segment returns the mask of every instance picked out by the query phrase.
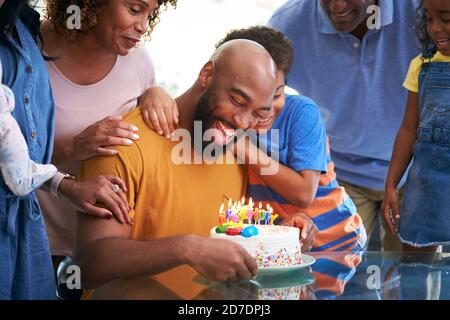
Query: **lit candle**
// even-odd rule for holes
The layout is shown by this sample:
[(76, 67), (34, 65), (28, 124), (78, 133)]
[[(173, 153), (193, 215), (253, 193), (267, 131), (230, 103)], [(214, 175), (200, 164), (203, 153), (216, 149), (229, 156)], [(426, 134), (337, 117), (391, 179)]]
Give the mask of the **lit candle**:
[(258, 224), (260, 224), (261, 220), (265, 219), (264, 218), (264, 210), (262, 208), (262, 204), (260, 201), (259, 205), (258, 216)]
[(226, 212), (226, 219), (227, 223), (229, 218), (230, 218), (231, 213), (231, 209), (232, 201), (230, 197), (228, 204), (228, 206)]
[(219, 225), (221, 225), (225, 223), (225, 216), (223, 212), (224, 206), (224, 204), (222, 203), (219, 210)]
[(265, 225), (268, 225), (270, 221), (270, 212), (268, 211), (265, 212), (265, 217), (264, 219)]
[(231, 213), (230, 217), (232, 221), (232, 222), (236, 223), (237, 221), (237, 216), (236, 212), (237, 212), (236, 208), (233, 204), (231, 211)]
[(274, 220), (276, 220), (278, 216), (278, 214), (274, 214), (276, 215), (271, 215), (270, 218), (270, 224), (273, 225), (274, 224)]
[(264, 221), (265, 219), (265, 224), (268, 225), (270, 221), (270, 205), (268, 204), (267, 203), (266, 208), (265, 217)]
[[(240, 216), (239, 223), (243, 223), (243, 220), (247, 218), (247, 212), (248, 214), (247, 205), (246, 207), (245, 202), (242, 202), (242, 205), (240, 209)], [(243, 201), (245, 201), (245, 198), (243, 198)]]
[(253, 205), (252, 198), (250, 198), (247, 210), (247, 218), (248, 224), (252, 224), (253, 214)]
[(255, 224), (257, 224), (259, 220), (259, 216), (258, 213), (259, 213), (257, 208), (254, 208), (252, 212), (253, 214), (253, 219), (255, 220)]
[(231, 210), (232, 209), (228, 208), (225, 213), (225, 217), (228, 222), (228, 220), (231, 214)]

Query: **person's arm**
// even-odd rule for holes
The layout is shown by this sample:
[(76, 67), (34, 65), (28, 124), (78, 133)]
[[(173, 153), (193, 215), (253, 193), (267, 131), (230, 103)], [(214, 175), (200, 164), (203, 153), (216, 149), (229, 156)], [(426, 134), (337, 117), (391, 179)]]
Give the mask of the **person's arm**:
[(182, 235), (153, 240), (141, 241), (130, 239), (131, 229), (130, 225), (120, 224), (114, 220), (97, 219), (91, 216), (79, 214), (78, 219), (78, 235), (76, 255), (76, 261), (82, 272), (83, 288), (94, 288), (114, 279), (133, 276), (148, 275), (153, 275), (183, 264), (189, 265), (204, 277), (214, 281), (223, 281), (236, 278), (247, 279), (255, 276), (257, 271), (257, 264), (241, 246), (231, 241), (214, 239), (192, 235)]
[[(247, 150), (249, 163), (257, 163), (255, 164), (249, 164), (249, 168), (255, 171), (273, 191), (274, 191), (296, 206), (303, 209), (309, 207), (314, 199), (318, 188), (321, 172), (310, 170), (305, 170), (297, 172), (273, 159), (254, 145), (250, 143)], [(275, 168), (278, 166), (278, 170), (275, 170), (274, 174), (265, 175), (261, 175), (261, 169), (266, 167)]]
[[(124, 194), (127, 190), (125, 183), (120, 178), (113, 176), (97, 176), (85, 181), (78, 181), (71, 179), (63, 178), (57, 187), (56, 193), (60, 196), (64, 197), (76, 210), (98, 217), (110, 219), (114, 216), (122, 223), (127, 223), (131, 224), (131, 219), (129, 215), (130, 207)], [(50, 187), (52, 183), (52, 178), (43, 184), (39, 189), (51, 193)], [(121, 189), (117, 192), (113, 191), (113, 184), (117, 184)], [(98, 203), (105, 204), (106, 208), (99, 208), (94, 205)]]
[(56, 141), (52, 157), (52, 163), (58, 165), (77, 160), (82, 161), (95, 156), (113, 156), (118, 153), (110, 147), (117, 146), (124, 146), (131, 145), (133, 141), (140, 139), (137, 133), (138, 128), (131, 124), (122, 121), (123, 116), (109, 116), (91, 125), (75, 136), (70, 138)]
[[(395, 234), (395, 227), (391, 218), (398, 220), (400, 218), (397, 188), (398, 184), (403, 176), (413, 156), (413, 148), (417, 138), (417, 131), (419, 123), (419, 114), (418, 93), (409, 91), (406, 109), (403, 122), (396, 138), (391, 161), (385, 185), (385, 196), (383, 204), (383, 211), (384, 217), (390, 229), (391, 233)], [(391, 209), (392, 211), (393, 217), (391, 217)]]
[[(318, 108), (310, 102), (302, 102), (300, 97), (292, 97), (287, 107), (294, 108), (289, 111), (291, 114), (282, 121), (290, 121), (288, 149), (288, 156), (289, 166), (285, 166), (269, 156), (250, 142), (245, 150), (245, 159), (251, 169), (257, 173), (271, 189), (283, 197), (291, 203), (302, 209), (308, 208), (314, 200), (319, 184), (321, 173), (326, 170), (326, 138), (325, 131)], [(234, 153), (241, 158), (239, 142), (235, 145)], [(264, 174), (262, 169), (270, 168), (270, 174)]]
[(83, 281), (83, 288), (94, 288), (106, 282), (114, 279), (136, 275), (146, 275), (155, 274), (188, 262), (189, 241), (193, 241), (187, 236), (180, 236), (168, 238), (162, 240), (142, 241), (130, 240), (131, 226), (120, 224), (113, 220), (96, 219), (86, 215), (78, 214), (78, 236), (76, 256), (76, 260), (82, 271)]
[[(257, 274), (257, 264), (240, 245), (229, 241), (213, 239), (194, 235), (181, 235), (153, 240), (142, 241), (131, 239), (131, 226), (120, 224), (114, 219), (109, 220), (99, 219), (86, 215), (78, 214), (78, 230), (76, 260), (82, 270), (83, 284), (84, 288), (92, 288), (114, 279), (124, 277), (156, 274), (182, 264), (188, 264), (203, 276), (211, 280), (222, 281), (231, 278), (242, 278), (247, 279)], [(135, 199), (140, 189), (139, 184), (141, 173), (141, 159), (138, 148), (129, 147), (126, 151), (127, 161), (122, 160), (123, 153), (119, 150), (118, 157), (100, 157), (84, 162), (81, 173), (81, 178), (85, 179), (100, 174), (107, 174), (119, 176), (125, 181), (128, 190), (127, 198), (132, 208), (131, 216), (134, 216)]]

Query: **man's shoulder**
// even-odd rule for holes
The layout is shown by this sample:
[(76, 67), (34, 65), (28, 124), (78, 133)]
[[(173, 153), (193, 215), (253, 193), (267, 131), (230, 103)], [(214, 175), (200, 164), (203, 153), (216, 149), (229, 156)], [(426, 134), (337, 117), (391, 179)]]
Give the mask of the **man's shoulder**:
[(99, 156), (83, 161), (81, 178), (103, 174), (110, 175), (117, 175), (121, 177), (125, 175), (130, 175), (137, 178), (141, 176), (143, 172), (153, 168), (157, 165), (160, 160), (162, 155), (167, 151), (167, 140), (159, 135), (150, 128), (146, 126), (142, 116), (141, 109), (138, 107), (124, 116), (123, 121), (134, 125), (139, 128), (138, 132), (139, 139), (135, 141), (129, 146), (115, 146), (112, 148), (118, 152), (113, 156)]
[[(128, 113), (124, 115), (123, 121), (127, 123), (131, 124), (135, 126), (139, 129), (137, 133), (140, 138), (132, 144), (143, 153), (150, 153), (145, 151), (151, 150), (151, 153), (157, 152), (160, 147), (164, 146), (168, 140), (163, 137), (159, 136), (155, 131), (147, 126), (144, 120), (142, 115), (142, 111), (141, 107), (137, 107)], [(123, 147), (118, 147), (118, 152), (125, 151), (130, 149), (127, 145)]]
[(153, 157), (153, 155), (158, 154), (161, 150), (160, 146), (164, 144), (164, 139), (146, 125), (142, 117), (141, 107), (137, 107), (130, 112), (124, 115), (123, 121), (138, 127), (137, 135), (138, 134), (140, 138), (128, 146), (115, 146), (112, 148), (118, 152), (117, 156), (113, 157), (96, 157), (91, 160), (85, 161), (88, 165), (101, 163), (105, 165), (110, 162), (113, 162), (109, 165), (113, 165), (118, 161), (122, 162), (125, 165), (130, 165), (140, 163), (144, 161), (150, 161)]

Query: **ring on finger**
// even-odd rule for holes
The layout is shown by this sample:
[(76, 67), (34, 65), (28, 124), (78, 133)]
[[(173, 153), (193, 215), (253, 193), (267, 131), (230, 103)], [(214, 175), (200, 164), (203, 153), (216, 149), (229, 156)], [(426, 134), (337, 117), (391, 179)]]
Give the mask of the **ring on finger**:
[(120, 186), (117, 184), (113, 184), (112, 188), (113, 192), (118, 193), (120, 189)]

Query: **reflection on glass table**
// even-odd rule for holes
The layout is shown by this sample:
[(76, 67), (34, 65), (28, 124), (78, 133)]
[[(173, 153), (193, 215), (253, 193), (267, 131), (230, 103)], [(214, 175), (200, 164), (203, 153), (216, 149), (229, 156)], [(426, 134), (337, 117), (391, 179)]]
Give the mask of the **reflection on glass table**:
[(445, 300), (450, 299), (450, 254), (437, 254), (434, 258), (427, 255), (377, 252), (354, 253), (341, 252), (339, 253), (310, 253), (316, 260), (314, 264), (308, 268), (295, 270), (280, 274), (263, 274), (249, 281), (238, 281), (221, 283), (209, 281), (201, 277), (192, 269), (186, 266), (176, 268), (152, 277), (138, 277), (126, 279), (118, 279), (106, 284), (90, 295), (91, 299), (195, 299), (254, 300), (258, 299), (289, 300), (397, 300), (413, 299), (422, 300), (438, 299)]

